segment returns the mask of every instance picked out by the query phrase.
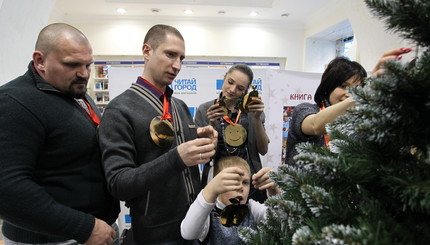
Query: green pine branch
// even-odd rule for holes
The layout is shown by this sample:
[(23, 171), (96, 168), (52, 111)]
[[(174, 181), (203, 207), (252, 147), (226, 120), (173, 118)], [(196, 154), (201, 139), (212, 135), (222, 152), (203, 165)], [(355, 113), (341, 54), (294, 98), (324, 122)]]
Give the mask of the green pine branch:
[(407, 39), (414, 40), (421, 46), (428, 46), (430, 43), (430, 32), (428, 31), (430, 20), (430, 7), (427, 1), (423, 0), (365, 0), (366, 3), (375, 15), (376, 15), (386, 22), (387, 28), (401, 35)]

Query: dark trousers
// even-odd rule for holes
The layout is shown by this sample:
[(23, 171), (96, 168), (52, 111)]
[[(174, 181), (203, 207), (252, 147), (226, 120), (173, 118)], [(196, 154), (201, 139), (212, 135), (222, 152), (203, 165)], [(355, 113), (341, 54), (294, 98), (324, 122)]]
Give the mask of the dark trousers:
[[(120, 241), (120, 245), (139, 245), (139, 244), (135, 242), (133, 236), (133, 232), (131, 228), (129, 229), (125, 229), (121, 235)], [(199, 244), (197, 240), (187, 240), (181, 239), (179, 240), (166, 242), (160, 243), (156, 243), (146, 244), (145, 242), (145, 245), (197, 245)]]

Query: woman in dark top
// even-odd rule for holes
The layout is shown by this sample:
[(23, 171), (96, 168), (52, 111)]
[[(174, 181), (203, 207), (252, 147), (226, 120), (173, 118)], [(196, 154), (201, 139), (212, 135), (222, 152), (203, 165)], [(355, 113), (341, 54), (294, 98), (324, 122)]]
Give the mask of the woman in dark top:
[[(285, 164), (295, 164), (294, 156), (298, 154), (296, 149), (296, 145), (303, 142), (308, 142), (328, 147), (329, 138), (325, 128), (327, 124), (333, 121), (339, 116), (345, 113), (347, 109), (355, 105), (354, 100), (348, 94), (347, 88), (351, 86), (356, 86), (362, 84), (367, 75), (365, 69), (358, 63), (343, 57), (339, 57), (332, 60), (328, 65), (322, 76), (320, 84), (315, 93), (314, 98), (316, 104), (306, 103), (299, 104), (294, 108), (289, 126)], [(379, 75), (383, 74), (383, 65), (387, 60), (394, 59), (401, 59), (401, 54), (410, 52), (411, 48), (398, 48), (386, 52), (378, 62), (372, 72), (373, 75)]]
[[(263, 155), (267, 153), (269, 140), (264, 127), (264, 102), (258, 97), (253, 97), (251, 103), (245, 111), (240, 105), (244, 96), (253, 80), (253, 72), (246, 64), (236, 64), (229, 69), (225, 75), (220, 97), (206, 102), (200, 105), (195, 117), (195, 123), (200, 126), (212, 125), (218, 132), (218, 144), (214, 158), (212, 163), (216, 164), (219, 159), (226, 156), (239, 156), (246, 160), (250, 166), (252, 174), (258, 172), (262, 167), (259, 154)], [(250, 198), (262, 202), (267, 198), (265, 192), (259, 191), (251, 188)], [(204, 186), (208, 180), (207, 175), (211, 176), (207, 171), (210, 165), (206, 163), (202, 179)]]

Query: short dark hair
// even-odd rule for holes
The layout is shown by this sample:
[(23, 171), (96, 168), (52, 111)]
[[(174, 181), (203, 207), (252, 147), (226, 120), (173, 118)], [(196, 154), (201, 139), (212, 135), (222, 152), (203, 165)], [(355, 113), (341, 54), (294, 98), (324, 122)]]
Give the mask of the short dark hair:
[(249, 66), (243, 63), (238, 63), (229, 68), (229, 69), (226, 73), (224, 77), (224, 79), (226, 75), (231, 73), (236, 70), (237, 70), (243, 73), (248, 76), (249, 80), (249, 86), (252, 83), (253, 79), (253, 72)]
[(150, 45), (154, 50), (157, 49), (159, 45), (165, 41), (167, 33), (168, 34), (172, 34), (184, 41), (184, 39), (181, 33), (174, 27), (167, 25), (161, 24), (157, 24), (150, 28), (147, 33), (144, 39), (144, 44), (146, 43)]
[(330, 62), (322, 75), (321, 81), (315, 93), (314, 98), (315, 102), (319, 107), (326, 106), (330, 106), (329, 97), (333, 90), (341, 85), (350, 78), (355, 77), (355, 82), (363, 83), (365, 78), (367, 77), (367, 73), (365, 70), (358, 62), (352, 61), (345, 57), (337, 57)]
[(35, 45), (35, 50), (41, 51), (45, 55), (54, 50), (57, 50), (62, 48), (60, 45), (61, 39), (65, 37), (71, 38), (75, 41), (84, 45), (89, 45), (89, 42), (87, 38), (81, 31), (74, 27), (68, 24), (64, 23), (54, 23), (46, 26), (40, 31)]

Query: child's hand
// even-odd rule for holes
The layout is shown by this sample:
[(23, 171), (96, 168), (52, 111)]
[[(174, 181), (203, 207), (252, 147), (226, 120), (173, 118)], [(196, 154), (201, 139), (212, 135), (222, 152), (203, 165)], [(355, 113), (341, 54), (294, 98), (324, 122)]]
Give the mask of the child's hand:
[(239, 191), (241, 187), (242, 177), (245, 173), (243, 170), (237, 167), (231, 167), (223, 170), (214, 177), (207, 185), (203, 190), (202, 194), (206, 201), (210, 203), (214, 203), (218, 195), (230, 191)]
[(252, 183), (256, 189), (263, 190), (267, 189), (268, 191), (269, 196), (272, 196), (280, 193), (279, 189), (276, 185), (270, 178), (267, 174), (271, 171), (269, 167), (265, 167), (260, 170), (255, 174), (252, 177)]

